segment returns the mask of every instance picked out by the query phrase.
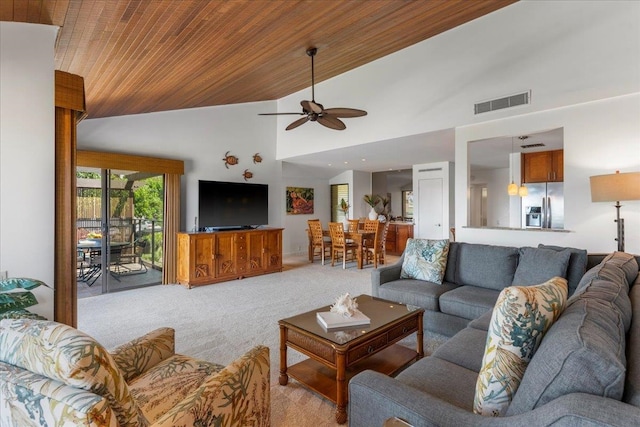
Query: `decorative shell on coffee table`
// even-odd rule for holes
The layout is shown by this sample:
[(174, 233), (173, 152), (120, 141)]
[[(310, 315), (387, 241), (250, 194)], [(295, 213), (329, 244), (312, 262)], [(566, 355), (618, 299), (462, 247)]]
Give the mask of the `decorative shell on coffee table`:
[(346, 317), (352, 317), (355, 313), (357, 311), (358, 305), (356, 301), (356, 298), (352, 298), (349, 293), (345, 293), (337, 298), (336, 299), (334, 304), (330, 307), (330, 312), (336, 313), (342, 315)]

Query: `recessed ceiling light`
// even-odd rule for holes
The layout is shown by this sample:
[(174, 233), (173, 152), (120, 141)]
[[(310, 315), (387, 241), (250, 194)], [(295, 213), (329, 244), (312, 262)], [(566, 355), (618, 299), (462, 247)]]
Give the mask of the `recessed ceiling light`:
[(331, 162), (330, 164), (329, 162), (328, 166), (332, 166)]
[(363, 158), (360, 160), (364, 162), (367, 160), (364, 158)]
[(348, 161), (344, 161), (344, 164), (348, 164)]

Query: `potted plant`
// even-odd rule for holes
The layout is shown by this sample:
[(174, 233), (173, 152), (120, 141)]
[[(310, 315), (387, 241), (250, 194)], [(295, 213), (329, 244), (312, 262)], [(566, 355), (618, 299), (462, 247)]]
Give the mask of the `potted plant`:
[(381, 214), (384, 215), (387, 220), (389, 219), (391, 206), (390, 205), (391, 201), (389, 197), (381, 197), (380, 202), (381, 200), (382, 206), (382, 210)]
[(343, 211), (345, 215), (343, 219), (343, 226), (346, 231), (348, 228), (348, 214), (350, 206), (345, 200), (343, 197), (340, 202), (340, 204), (339, 209)]
[(370, 220), (378, 219), (378, 215), (375, 209), (375, 208), (381, 198), (377, 195), (371, 194), (365, 194), (363, 198), (363, 199), (371, 208), (371, 209), (368, 216)]
[[(11, 278), (0, 281), (0, 319), (28, 318), (45, 320), (47, 319), (29, 311), (25, 308), (38, 304), (36, 297), (30, 290), (40, 286), (40, 285), (47, 286), (45, 283), (38, 280), (26, 278)], [(24, 291), (15, 291), (15, 289), (24, 289)]]

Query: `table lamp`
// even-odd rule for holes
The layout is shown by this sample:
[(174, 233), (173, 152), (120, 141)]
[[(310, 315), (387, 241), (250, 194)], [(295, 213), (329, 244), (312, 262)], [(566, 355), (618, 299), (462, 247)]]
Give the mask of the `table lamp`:
[(640, 200), (640, 172), (621, 173), (617, 170), (615, 174), (592, 176), (590, 178), (590, 185), (592, 202), (616, 202), (615, 206), (617, 211), (617, 216), (615, 221), (617, 224), (617, 235), (618, 251), (624, 252), (624, 219), (620, 218), (620, 201)]

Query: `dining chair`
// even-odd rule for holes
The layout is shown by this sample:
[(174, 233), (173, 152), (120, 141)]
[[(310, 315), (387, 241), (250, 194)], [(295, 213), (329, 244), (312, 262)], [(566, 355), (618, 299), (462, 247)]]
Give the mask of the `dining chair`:
[(326, 240), (323, 234), (322, 225), (319, 219), (307, 220), (308, 224), (308, 229), (310, 234), (311, 244), (311, 249), (310, 260), (312, 263), (316, 255), (317, 250), (319, 249), (319, 253), (321, 260), (323, 266), (325, 263), (325, 256), (328, 251), (328, 255), (331, 256), (331, 240)]
[(348, 232), (353, 233), (358, 232), (359, 226), (359, 219), (349, 219), (348, 222)]
[[(365, 218), (364, 222), (363, 231), (367, 233), (376, 233), (380, 224), (380, 222), (376, 219), (377, 220), (373, 220), (366, 218)], [(373, 247), (374, 242), (370, 239), (366, 239), (364, 242), (364, 246), (365, 248), (369, 247)]]
[(343, 225), (341, 222), (329, 222), (329, 230), (331, 238), (331, 243), (332, 247), (331, 252), (331, 265), (334, 266), (334, 260), (342, 253), (343, 269), (346, 269), (346, 261), (348, 253), (351, 252), (353, 261), (355, 258), (358, 247), (357, 243), (353, 242), (346, 242)]
[(371, 232), (375, 232), (375, 236), (374, 241), (369, 244), (364, 248), (366, 257), (365, 259), (367, 263), (372, 259), (374, 263), (374, 268), (378, 268), (378, 264), (384, 264), (385, 260), (386, 244), (385, 244), (387, 232), (389, 227), (389, 222), (381, 223), (375, 220), (368, 224), (365, 221), (365, 231)]

